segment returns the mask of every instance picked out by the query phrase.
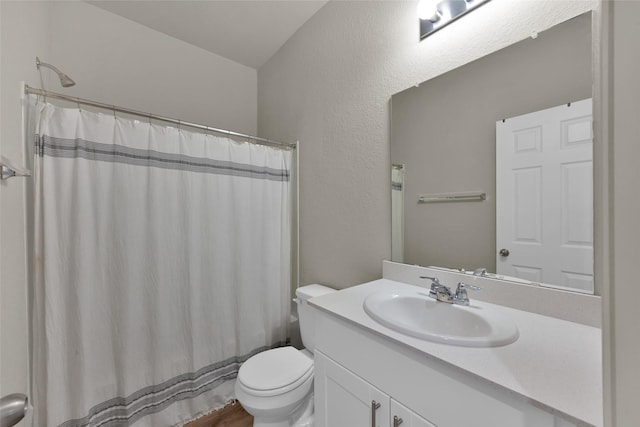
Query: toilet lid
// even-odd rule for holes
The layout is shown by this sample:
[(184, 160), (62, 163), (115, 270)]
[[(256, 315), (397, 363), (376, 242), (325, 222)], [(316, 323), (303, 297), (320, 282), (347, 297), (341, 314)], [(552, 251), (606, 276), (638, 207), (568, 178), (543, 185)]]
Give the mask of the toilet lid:
[(265, 351), (253, 356), (242, 365), (238, 373), (238, 380), (246, 387), (258, 391), (266, 391), (280, 389), (292, 385), (302, 379), (306, 379), (312, 372), (313, 366), (313, 360), (306, 356), (301, 352), (293, 347), (289, 346)]

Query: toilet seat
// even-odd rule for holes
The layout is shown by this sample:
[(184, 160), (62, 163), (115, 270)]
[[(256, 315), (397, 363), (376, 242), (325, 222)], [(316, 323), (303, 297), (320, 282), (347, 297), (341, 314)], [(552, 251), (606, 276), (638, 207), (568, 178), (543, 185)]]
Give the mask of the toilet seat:
[(313, 376), (313, 360), (304, 353), (292, 347), (288, 346), (265, 351), (252, 357), (241, 366), (237, 377), (239, 385), (249, 394), (256, 396), (265, 397), (281, 395), (297, 388), (304, 384)]

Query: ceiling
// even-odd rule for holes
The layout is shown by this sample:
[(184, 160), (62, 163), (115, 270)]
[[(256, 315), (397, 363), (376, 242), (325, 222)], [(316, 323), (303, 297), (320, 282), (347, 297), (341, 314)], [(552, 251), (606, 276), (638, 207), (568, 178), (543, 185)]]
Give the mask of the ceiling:
[(262, 65), (314, 14), (329, 0), (203, 0), (199, 1), (187, 0), (100, 0), (87, 2), (96, 6), (183, 41), (257, 70)]

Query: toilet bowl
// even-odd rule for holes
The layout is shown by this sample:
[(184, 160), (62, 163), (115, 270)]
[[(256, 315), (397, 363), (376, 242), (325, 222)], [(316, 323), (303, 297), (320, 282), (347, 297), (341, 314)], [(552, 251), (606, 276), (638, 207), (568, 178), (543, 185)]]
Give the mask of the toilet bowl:
[(255, 355), (247, 360), (240, 368), (235, 386), (236, 397), (245, 410), (254, 417), (254, 427), (313, 427), (313, 351), (314, 347), (313, 332), (313, 312), (306, 304), (310, 298), (336, 291), (321, 285), (309, 285), (297, 289), (296, 293), (302, 341), (307, 349), (299, 350), (290, 346), (268, 350)]
[(313, 360), (311, 356), (289, 346), (259, 353), (251, 358), (242, 366), (237, 379), (235, 389), (237, 399), (248, 413), (254, 416), (254, 426), (286, 427), (294, 426), (306, 409), (312, 406), (313, 372)]

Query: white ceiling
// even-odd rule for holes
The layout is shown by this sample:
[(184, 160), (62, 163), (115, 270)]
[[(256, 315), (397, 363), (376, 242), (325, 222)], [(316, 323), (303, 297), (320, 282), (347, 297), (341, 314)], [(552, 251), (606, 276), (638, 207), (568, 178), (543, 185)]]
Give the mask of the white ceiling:
[(203, 0), (199, 1), (187, 0), (96, 0), (89, 3), (153, 29), (255, 69), (261, 66), (314, 14), (329, 0)]

